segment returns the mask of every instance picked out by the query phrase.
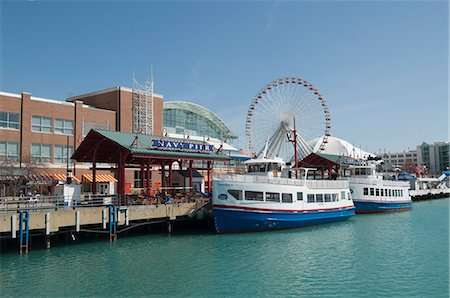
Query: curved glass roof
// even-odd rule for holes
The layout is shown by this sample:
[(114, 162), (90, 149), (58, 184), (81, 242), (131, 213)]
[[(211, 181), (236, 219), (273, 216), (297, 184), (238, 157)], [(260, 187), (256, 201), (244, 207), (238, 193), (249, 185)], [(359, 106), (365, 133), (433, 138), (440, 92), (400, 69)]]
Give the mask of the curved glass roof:
[(164, 110), (180, 110), (192, 113), (198, 115), (203, 118), (207, 120), (213, 125), (215, 130), (220, 131), (223, 136), (228, 139), (236, 139), (237, 135), (233, 133), (221, 119), (216, 114), (204, 107), (193, 103), (181, 101), (164, 101), (164, 107), (163, 105)]

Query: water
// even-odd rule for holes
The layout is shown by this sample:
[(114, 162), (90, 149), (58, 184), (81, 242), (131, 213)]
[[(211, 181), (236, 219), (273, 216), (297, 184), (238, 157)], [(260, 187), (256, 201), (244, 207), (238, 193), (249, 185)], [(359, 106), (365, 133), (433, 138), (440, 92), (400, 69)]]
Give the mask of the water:
[(194, 297), (313, 296), (352, 297), (357, 296), (380, 297), (449, 297), (449, 200), (437, 201), (415, 203), (413, 211), (397, 213), (369, 215), (359, 215), (346, 222), (293, 230), (247, 234), (215, 235), (207, 233), (188, 234), (179, 232), (172, 236), (157, 234), (122, 237), (112, 244), (104, 240), (73, 245), (68, 244), (48, 249), (35, 249), (28, 255), (19, 257), (18, 252), (1, 254), (1, 296), (116, 296)]

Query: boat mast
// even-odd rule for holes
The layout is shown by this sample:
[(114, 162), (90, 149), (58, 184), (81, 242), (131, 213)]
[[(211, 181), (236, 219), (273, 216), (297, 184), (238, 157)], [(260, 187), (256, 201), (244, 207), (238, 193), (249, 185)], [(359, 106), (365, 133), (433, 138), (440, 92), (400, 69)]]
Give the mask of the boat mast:
[(295, 178), (298, 179), (298, 164), (297, 147), (297, 138), (296, 131), (295, 116), (293, 119), (294, 128), (293, 130), (294, 136), (293, 140), (294, 146), (294, 152), (295, 170)]

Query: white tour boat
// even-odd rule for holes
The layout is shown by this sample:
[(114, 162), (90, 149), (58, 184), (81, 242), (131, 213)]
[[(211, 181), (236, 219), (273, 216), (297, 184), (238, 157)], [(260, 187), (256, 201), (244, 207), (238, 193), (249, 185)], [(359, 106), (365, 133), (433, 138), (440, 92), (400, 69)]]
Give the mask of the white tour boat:
[(356, 209), (356, 213), (370, 213), (396, 211), (408, 210), (412, 208), (412, 201), (409, 192), (410, 185), (409, 182), (388, 180), (383, 180), (383, 176), (379, 173), (376, 172), (376, 165), (370, 162), (366, 165), (360, 166), (351, 166), (348, 168), (351, 172), (348, 178), (350, 188)]
[(294, 169), (286, 167), (285, 163), (279, 158), (253, 159), (245, 162), (247, 170), (245, 174), (228, 174), (213, 178), (213, 214), (216, 232), (221, 233), (283, 229), (312, 225), (345, 220), (356, 214), (350, 191), (348, 181), (342, 180), (307, 180), (308, 169), (300, 169), (301, 179), (291, 178)]

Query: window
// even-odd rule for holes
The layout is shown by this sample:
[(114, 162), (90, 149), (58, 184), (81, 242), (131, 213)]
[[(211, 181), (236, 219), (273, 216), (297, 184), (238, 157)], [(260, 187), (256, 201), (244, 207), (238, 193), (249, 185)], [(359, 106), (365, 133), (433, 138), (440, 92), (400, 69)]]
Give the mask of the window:
[(7, 159), (14, 160), (18, 160), (18, 143), (16, 142), (0, 142), (0, 159)]
[(297, 201), (302, 201), (303, 199), (303, 192), (297, 192)]
[(245, 198), (246, 200), (263, 201), (263, 192), (245, 191)]
[(316, 194), (316, 202), (323, 202), (324, 201), (323, 196), (323, 194)]
[[(135, 172), (134, 170), (134, 188), (142, 188), (141, 179), (141, 172), (140, 170), (136, 170)], [(55, 156), (56, 154), (56, 145), (55, 147)]]
[(35, 132), (47, 132), (51, 133), (52, 129), (52, 119), (47, 117), (37, 116), (32, 116), (32, 131)]
[(19, 129), (19, 114), (6, 112), (0, 112), (0, 128)]
[(307, 194), (307, 202), (309, 203), (313, 203), (315, 202), (315, 198), (314, 194)]
[(363, 195), (368, 195), (368, 188), (364, 188), (363, 193), (365, 194)]
[(373, 196), (374, 196), (375, 192), (374, 194), (374, 188), (370, 188), (370, 195)]
[(390, 188), (388, 191), (388, 196), (391, 197), (392, 195), (392, 191)]
[(266, 201), (275, 202), (280, 202), (280, 195), (281, 194), (277, 193), (266, 192)]
[(59, 119), (55, 119), (54, 132), (58, 134), (68, 134), (73, 135), (73, 121), (71, 120)]
[(70, 162), (70, 157), (72, 156), (73, 152), (73, 147), (70, 146), (68, 147), (64, 145), (55, 145), (54, 148), (54, 162), (57, 163), (66, 163), (67, 161), (67, 156), (69, 159)]
[(230, 190), (232, 189), (228, 190), (228, 193), (233, 196), (236, 200), (242, 200), (242, 190)]
[(400, 190), (400, 196), (403, 196), (403, 190)]
[(380, 196), (380, 189), (376, 188), (378, 189), (375, 189), (376, 196)]
[(326, 194), (324, 195), (325, 201), (326, 202), (331, 202), (331, 194)]
[(47, 144), (32, 144), (31, 147), (31, 159), (32, 161), (43, 162), (50, 162), (51, 158), (51, 145)]
[(285, 203), (292, 203), (293, 201), (293, 197), (291, 193), (283, 193), (282, 196), (282, 202)]
[(347, 200), (351, 200), (351, 193), (349, 192), (347, 192)]
[(338, 194), (334, 193), (333, 195), (332, 193), (332, 201), (335, 202), (339, 200), (338, 198)]
[(341, 191), (341, 200), (345, 200), (345, 191)]

